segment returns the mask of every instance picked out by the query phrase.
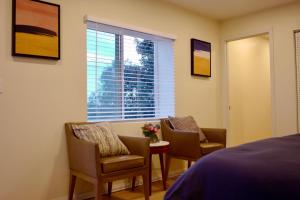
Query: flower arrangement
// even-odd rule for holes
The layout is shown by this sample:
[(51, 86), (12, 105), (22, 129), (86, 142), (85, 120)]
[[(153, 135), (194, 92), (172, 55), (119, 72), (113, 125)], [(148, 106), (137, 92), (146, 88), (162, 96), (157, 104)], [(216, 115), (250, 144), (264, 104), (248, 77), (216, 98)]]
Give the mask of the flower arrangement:
[(145, 137), (149, 137), (150, 138), (150, 142), (153, 143), (160, 141), (159, 140), (157, 134), (157, 133), (160, 129), (160, 125), (158, 124), (155, 125), (151, 123), (146, 123), (142, 128), (143, 133)]

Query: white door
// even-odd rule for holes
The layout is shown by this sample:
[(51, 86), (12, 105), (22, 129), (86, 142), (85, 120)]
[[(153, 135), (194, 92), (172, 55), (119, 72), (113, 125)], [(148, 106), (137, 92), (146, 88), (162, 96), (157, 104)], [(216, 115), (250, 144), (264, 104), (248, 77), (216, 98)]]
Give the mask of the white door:
[(271, 107), (271, 93), (270, 70), (270, 57), (269, 40), (268, 35), (263, 35), (240, 40), (232, 41), (227, 43), (227, 51), (229, 91), (229, 103), (230, 107), (229, 116), (229, 127), (228, 142), (230, 146), (233, 146), (270, 137), (272, 136)]

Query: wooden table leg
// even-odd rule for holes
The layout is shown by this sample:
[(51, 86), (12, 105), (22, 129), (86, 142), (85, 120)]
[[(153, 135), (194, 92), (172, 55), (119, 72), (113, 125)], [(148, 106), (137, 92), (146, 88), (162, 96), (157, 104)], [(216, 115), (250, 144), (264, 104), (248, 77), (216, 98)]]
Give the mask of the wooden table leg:
[(152, 189), (152, 155), (150, 152), (150, 156), (148, 157), (150, 157), (149, 164), (149, 196), (151, 196), (152, 191), (151, 187)]
[(163, 157), (163, 153), (160, 153), (159, 156), (161, 168), (162, 179), (163, 185), (164, 190), (166, 190), (167, 186), (166, 188), (166, 180), (165, 173), (164, 164)]

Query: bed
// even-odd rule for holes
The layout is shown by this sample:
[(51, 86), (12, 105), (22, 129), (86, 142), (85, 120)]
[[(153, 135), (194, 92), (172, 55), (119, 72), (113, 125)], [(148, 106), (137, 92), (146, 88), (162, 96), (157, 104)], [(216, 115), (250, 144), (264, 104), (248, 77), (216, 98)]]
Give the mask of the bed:
[(268, 139), (242, 145), (235, 147), (217, 151), (204, 157), (199, 160), (188, 170), (176, 180), (166, 193), (164, 200), (300, 200), (300, 133), (294, 135)]

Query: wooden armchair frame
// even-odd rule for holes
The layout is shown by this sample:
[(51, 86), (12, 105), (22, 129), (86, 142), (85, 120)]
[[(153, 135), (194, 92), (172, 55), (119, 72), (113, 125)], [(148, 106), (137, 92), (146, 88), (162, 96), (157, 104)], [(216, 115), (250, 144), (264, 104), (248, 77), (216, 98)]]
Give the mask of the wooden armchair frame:
[(149, 154), (150, 156), (149, 147), (149, 138), (134, 137), (124, 136), (119, 136), (120, 140), (126, 145), (129, 150), (131, 154), (135, 155), (144, 156), (144, 165), (140, 167), (108, 173), (103, 173), (101, 169), (99, 148), (98, 144), (85, 141), (79, 139), (74, 135), (72, 127), (73, 124), (93, 124), (88, 122), (80, 122), (74, 123), (70, 122), (65, 124), (65, 128), (67, 136), (67, 141), (69, 158), (70, 174), (69, 200), (73, 200), (73, 195), (76, 182), (76, 179), (79, 178), (91, 183), (93, 183), (96, 187), (96, 200), (101, 200), (104, 192), (104, 183), (108, 182), (108, 190), (109, 196), (111, 193), (112, 185), (112, 181), (141, 175), (143, 178), (144, 192), (145, 196), (145, 200), (149, 200)]
[[(162, 135), (163, 139), (170, 142), (170, 149), (166, 157), (166, 169), (165, 176), (168, 177), (170, 162), (171, 158), (182, 159), (188, 161), (188, 167), (190, 167), (192, 161), (196, 161), (203, 156), (202, 151), (200, 145), (199, 136), (198, 132), (190, 132), (173, 129), (172, 130), (171, 125), (168, 119), (161, 119), (161, 127)], [(207, 138), (209, 142), (219, 143), (226, 147), (226, 129), (206, 128), (201, 128), (202, 132), (204, 133)]]

